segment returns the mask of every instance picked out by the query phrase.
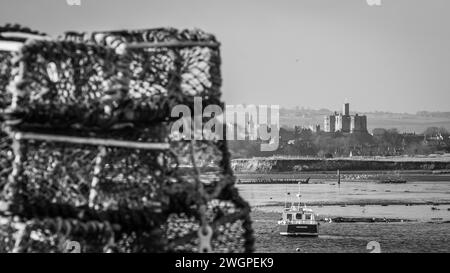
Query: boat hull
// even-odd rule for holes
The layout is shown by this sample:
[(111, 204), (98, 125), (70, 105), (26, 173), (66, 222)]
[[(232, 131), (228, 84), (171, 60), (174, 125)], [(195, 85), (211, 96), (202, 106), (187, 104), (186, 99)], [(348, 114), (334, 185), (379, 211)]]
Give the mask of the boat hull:
[(279, 231), (280, 235), (289, 236), (318, 236), (318, 224), (280, 224), (279, 227)]

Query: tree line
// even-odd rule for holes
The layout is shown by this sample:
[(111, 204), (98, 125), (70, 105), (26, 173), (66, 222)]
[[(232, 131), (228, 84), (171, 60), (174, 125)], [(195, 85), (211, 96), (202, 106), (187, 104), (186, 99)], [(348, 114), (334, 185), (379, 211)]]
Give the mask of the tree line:
[(278, 155), (285, 156), (304, 156), (330, 158), (335, 157), (362, 156), (376, 156), (425, 155), (435, 153), (450, 153), (450, 134), (446, 128), (440, 127), (430, 127), (420, 134), (410, 133), (400, 133), (397, 129), (393, 128), (389, 129), (379, 128), (373, 129), (372, 134), (366, 133), (349, 134), (337, 132), (333, 133), (321, 132), (314, 132), (307, 128), (297, 126), (293, 129), (281, 128), (279, 136), (280, 142), (278, 150), (271, 152), (260, 152), (259, 141), (230, 141), (229, 145), (233, 158), (272, 156)]

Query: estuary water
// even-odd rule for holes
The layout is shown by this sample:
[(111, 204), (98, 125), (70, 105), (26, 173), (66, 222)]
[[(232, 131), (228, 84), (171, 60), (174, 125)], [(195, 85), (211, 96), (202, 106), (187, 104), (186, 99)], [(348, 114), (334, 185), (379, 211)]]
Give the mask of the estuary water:
[(237, 184), (240, 193), (252, 206), (261, 210), (277, 212), (281, 211), (285, 204), (298, 201), (296, 194), (300, 192), (302, 202), (313, 208), (321, 216), (366, 217), (380, 217), (408, 219), (422, 221), (450, 221), (450, 182), (440, 181), (425, 181), (409, 182), (405, 184), (383, 184), (372, 182), (343, 182), (339, 185), (334, 181), (317, 183), (297, 185), (298, 184)]
[(337, 217), (374, 217), (403, 219), (412, 221), (389, 223), (320, 223), (318, 237), (309, 238), (301, 237), (288, 237), (279, 235), (277, 223), (284, 205), (297, 200), (296, 195), (299, 189), (297, 184), (238, 184), (237, 186), (242, 196), (249, 202), (253, 209), (252, 218), (256, 241), (256, 252), (263, 252), (372, 252), (368, 247), (369, 242), (376, 242), (380, 247), (380, 252), (450, 252), (450, 182), (442, 181), (416, 181), (403, 184), (381, 184), (374, 182), (343, 182), (339, 185), (333, 180), (300, 185), (300, 191), (301, 199), (318, 214), (318, 218)]

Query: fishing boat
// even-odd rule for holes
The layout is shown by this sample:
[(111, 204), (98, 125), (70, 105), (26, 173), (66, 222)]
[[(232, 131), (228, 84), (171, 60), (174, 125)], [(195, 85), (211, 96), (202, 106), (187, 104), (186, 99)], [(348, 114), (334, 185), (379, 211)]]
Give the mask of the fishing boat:
[[(296, 206), (293, 202), (290, 207), (286, 207), (286, 202), (285, 207), (282, 213), (282, 218), (278, 222), (279, 231), (280, 235), (289, 236), (318, 236), (319, 230), (319, 224), (316, 220), (314, 211), (306, 206), (306, 204), (302, 207), (300, 203), (300, 199), (301, 195), (298, 192), (297, 197), (299, 200)], [(300, 183), (299, 184), (299, 190), (300, 188)]]

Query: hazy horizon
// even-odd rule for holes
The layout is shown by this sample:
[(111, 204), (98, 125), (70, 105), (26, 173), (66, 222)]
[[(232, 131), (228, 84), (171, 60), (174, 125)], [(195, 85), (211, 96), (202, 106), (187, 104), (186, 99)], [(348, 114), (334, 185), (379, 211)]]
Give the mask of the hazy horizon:
[(340, 109), (343, 102), (349, 100), (352, 111), (363, 112), (385, 111), (396, 113), (415, 113), (419, 111), (450, 111), (450, 49), (450, 2), (446, 0), (382, 0), (382, 7), (371, 7), (363, 0), (283, 0), (275, 1), (265, 0), (229, 1), (205, 0), (150, 0), (81, 0), (81, 6), (68, 6), (65, 0), (1, 0), (0, 5), (0, 25), (7, 23), (18, 23), (55, 36), (69, 30), (82, 31), (165, 27), (190, 28), (197, 27), (215, 34), (222, 45), (223, 97), (227, 104), (277, 104), (283, 107), (305, 106), (315, 109)]
[[(363, 114), (368, 113), (382, 113), (397, 114), (416, 115), (420, 113), (421, 112), (426, 112), (435, 114), (439, 113), (444, 114), (449, 114), (450, 117), (450, 110), (444, 111), (435, 111), (423, 110), (419, 110), (415, 112), (407, 112), (385, 111), (378, 110), (368, 111), (364, 111), (364, 109), (361, 110), (363, 111), (354, 111), (356, 110), (350, 108), (350, 114), (359, 113)], [(292, 110), (307, 111), (320, 111), (325, 110), (327, 111), (340, 113), (342, 110), (342, 105), (341, 107), (329, 108), (324, 107), (320, 108), (313, 108), (308, 106), (296, 105), (298, 106), (285, 107), (281, 105), (280, 109)]]

